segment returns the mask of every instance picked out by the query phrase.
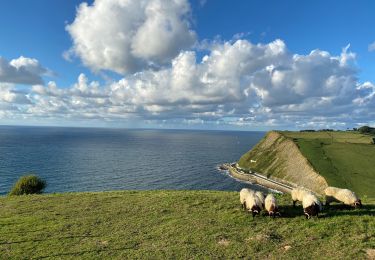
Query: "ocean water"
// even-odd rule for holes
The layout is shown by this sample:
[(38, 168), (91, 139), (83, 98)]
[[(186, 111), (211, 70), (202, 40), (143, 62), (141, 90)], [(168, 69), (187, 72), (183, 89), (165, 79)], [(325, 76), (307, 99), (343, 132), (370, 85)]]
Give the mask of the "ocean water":
[(219, 164), (238, 160), (240, 156), (251, 148), (264, 136), (265, 132), (213, 131), (166, 130), (145, 130), (82, 128), (32, 127), (22, 127), (0, 126), (0, 194), (6, 194), (18, 178), (28, 172), (36, 173), (47, 181), (46, 192), (98, 191), (132, 189), (130, 190), (173, 189), (238, 190), (250, 184), (237, 181), (217, 169)]

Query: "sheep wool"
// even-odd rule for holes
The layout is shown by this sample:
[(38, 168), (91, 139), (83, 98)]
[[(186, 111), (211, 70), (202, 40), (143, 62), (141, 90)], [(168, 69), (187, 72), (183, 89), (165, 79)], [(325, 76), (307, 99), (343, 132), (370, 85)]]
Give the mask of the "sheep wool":
[(250, 194), (254, 193), (254, 191), (250, 189), (246, 188), (242, 188), (244, 189), (241, 189), (240, 194), (240, 202), (244, 210), (245, 208), (246, 210), (246, 200), (245, 200), (247, 195)]
[(261, 202), (263, 208), (264, 208), (265, 198), (263, 193), (259, 191), (255, 192), (255, 194), (259, 199)]
[(280, 215), (279, 210), (278, 212), (278, 207), (276, 199), (273, 194), (268, 194), (265, 199), (265, 203), (264, 201), (266, 211), (268, 212), (269, 216), (271, 216), (275, 217), (276, 215)]
[(322, 205), (318, 198), (314, 195), (312, 193), (308, 193), (304, 195), (302, 199), (302, 204), (304, 211), (305, 216), (306, 214), (306, 219), (308, 219), (313, 216), (318, 216), (318, 214), (322, 209)]
[(352, 191), (348, 189), (344, 189), (333, 187), (328, 187), (325, 189), (326, 201), (326, 205), (329, 205), (329, 203), (334, 202), (341, 202), (347, 205), (349, 205), (355, 207), (361, 207), (362, 205), (361, 201), (356, 194)]
[(291, 192), (291, 194), (293, 202), (293, 206), (295, 206), (297, 201), (301, 201), (302, 202), (304, 196), (308, 194), (313, 195), (313, 193), (303, 188), (299, 187), (300, 188), (294, 188)]
[(246, 208), (249, 212), (253, 212), (252, 213), (253, 218), (256, 214), (260, 214), (261, 209), (262, 205), (260, 200), (258, 196), (255, 195), (255, 193), (250, 193), (246, 195), (245, 200), (245, 204)]

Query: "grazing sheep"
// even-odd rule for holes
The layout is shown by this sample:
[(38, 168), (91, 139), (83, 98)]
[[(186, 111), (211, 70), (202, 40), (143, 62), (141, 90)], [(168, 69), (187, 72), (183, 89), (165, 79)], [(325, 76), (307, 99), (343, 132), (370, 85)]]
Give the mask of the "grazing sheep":
[(261, 209), (262, 205), (260, 200), (258, 196), (255, 195), (255, 193), (248, 193), (245, 198), (245, 205), (247, 210), (252, 213), (253, 219), (256, 214), (260, 214)]
[(276, 200), (276, 199), (273, 194), (272, 195), (271, 193), (266, 196), (264, 204), (265, 206), (265, 208), (269, 215), (271, 218), (271, 216), (274, 217), (277, 215), (281, 216), (278, 210), (278, 206)]
[(325, 189), (326, 201), (326, 205), (329, 205), (330, 202), (342, 202), (347, 205), (352, 206), (356, 208), (358, 207), (362, 207), (362, 205), (361, 201), (354, 192), (348, 189), (344, 189), (333, 187), (328, 187)]
[(255, 194), (259, 199), (261, 202), (263, 210), (265, 206), (265, 204), (264, 206), (265, 202), (265, 198), (263, 193), (259, 191), (258, 191), (256, 192), (255, 193)]
[(303, 196), (302, 200), (302, 204), (304, 211), (305, 216), (306, 214), (306, 219), (308, 219), (313, 216), (317, 216), (318, 218), (318, 213), (322, 210), (322, 206), (321, 203), (317, 197), (311, 193), (307, 193)]
[(246, 200), (245, 200), (247, 195), (249, 194), (253, 194), (255, 192), (252, 190), (247, 188), (243, 188), (242, 190), (241, 188), (240, 195), (240, 202), (242, 206), (242, 207), (245, 211), (246, 207)]
[(291, 191), (291, 195), (293, 202), (293, 206), (295, 206), (297, 201), (301, 201), (302, 202), (304, 195), (310, 194), (313, 195), (313, 193), (301, 187), (297, 188), (295, 188)]

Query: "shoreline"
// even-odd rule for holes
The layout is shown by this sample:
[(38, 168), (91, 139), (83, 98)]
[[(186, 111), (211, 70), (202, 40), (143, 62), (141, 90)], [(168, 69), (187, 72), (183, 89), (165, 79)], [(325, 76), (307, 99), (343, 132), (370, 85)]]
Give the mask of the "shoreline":
[(232, 163), (233, 164), (225, 163), (219, 166), (220, 171), (221, 170), (227, 170), (231, 176), (232, 177), (241, 181), (247, 181), (253, 184), (255, 184), (263, 186), (267, 188), (282, 192), (283, 193), (288, 193), (290, 194), (293, 187), (277, 181), (266, 177), (255, 172), (247, 173), (243, 172), (242, 170), (237, 168), (236, 164)]

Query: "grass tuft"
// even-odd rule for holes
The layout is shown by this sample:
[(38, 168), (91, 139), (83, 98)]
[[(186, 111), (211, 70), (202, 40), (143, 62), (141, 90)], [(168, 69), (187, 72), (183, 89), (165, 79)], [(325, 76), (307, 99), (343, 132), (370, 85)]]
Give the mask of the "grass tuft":
[(46, 186), (46, 182), (37, 176), (35, 175), (27, 175), (20, 177), (11, 190), (9, 194), (10, 195), (19, 195), (36, 194), (40, 194)]

